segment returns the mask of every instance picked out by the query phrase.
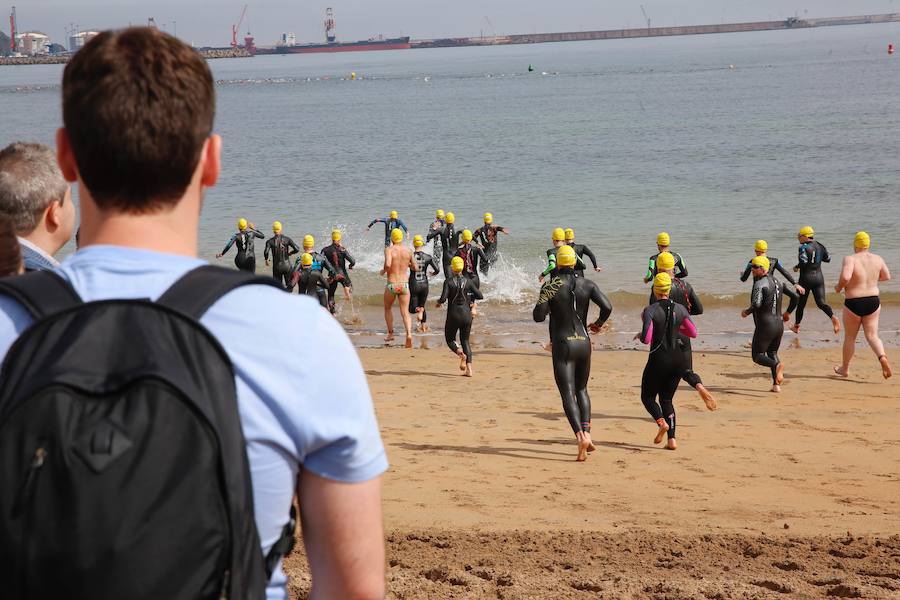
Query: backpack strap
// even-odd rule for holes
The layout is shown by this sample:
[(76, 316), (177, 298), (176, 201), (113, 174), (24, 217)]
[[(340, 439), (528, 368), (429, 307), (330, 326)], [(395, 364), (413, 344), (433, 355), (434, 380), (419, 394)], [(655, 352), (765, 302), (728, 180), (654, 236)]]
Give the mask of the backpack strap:
[(8, 296), (20, 303), (34, 318), (38, 320), (67, 309), (82, 304), (82, 300), (72, 286), (62, 277), (51, 271), (34, 271), (19, 276), (7, 277), (0, 279), (0, 294)]
[(297, 515), (295, 506), (292, 504), (290, 509), (288, 522), (285, 525), (279, 538), (273, 545), (265, 557), (265, 562), (266, 580), (269, 581), (277, 565), (278, 561), (290, 554), (294, 547), (295, 543), (295, 533), (297, 522)]
[(187, 273), (177, 281), (158, 299), (157, 303), (199, 320), (213, 304), (229, 292), (242, 286), (254, 284), (267, 285), (281, 289), (273, 278), (255, 275), (247, 272), (208, 265), (204, 265)]

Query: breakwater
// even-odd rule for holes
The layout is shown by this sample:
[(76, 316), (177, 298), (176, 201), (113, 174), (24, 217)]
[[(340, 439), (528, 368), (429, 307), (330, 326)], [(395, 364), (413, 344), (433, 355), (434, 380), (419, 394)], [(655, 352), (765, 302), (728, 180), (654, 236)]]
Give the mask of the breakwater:
[[(63, 54), (39, 56), (0, 57), (0, 66), (54, 64), (64, 64), (73, 56), (69, 53)], [(212, 48), (198, 50), (201, 56), (208, 60), (224, 58), (248, 58), (253, 55), (245, 49), (240, 48), (232, 48), (218, 49)]]

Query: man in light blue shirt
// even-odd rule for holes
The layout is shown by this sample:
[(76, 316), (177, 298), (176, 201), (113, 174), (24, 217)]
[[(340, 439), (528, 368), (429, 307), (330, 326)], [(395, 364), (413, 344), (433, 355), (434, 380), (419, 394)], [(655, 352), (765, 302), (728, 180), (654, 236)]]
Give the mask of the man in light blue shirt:
[[(298, 494), (314, 598), (372, 598), (384, 596), (384, 545), (381, 512), (380, 476), (388, 466), (364, 372), (350, 341), (337, 322), (310, 299), (265, 286), (244, 286), (225, 295), (200, 320), (224, 347), (234, 367), (239, 412), (250, 464), (256, 521), (264, 555), (281, 534), (294, 493)], [(212, 134), (213, 83), (205, 62), (192, 49), (159, 31), (132, 29), (98, 36), (67, 66), (63, 81), (64, 128), (57, 133), (58, 158), (65, 179), (78, 184), (82, 215), (81, 250), (64, 262), (56, 272), (70, 282), (84, 301), (118, 298), (157, 298), (183, 274), (205, 263), (196, 257), (199, 217), (205, 188), (214, 186), (220, 171), (221, 138)], [(0, 297), (0, 358), (32, 321), (27, 312), (10, 298)], [(267, 589), (268, 599), (288, 598), (286, 580), (279, 566)], [(164, 89), (165, 93), (143, 94), (145, 89)], [(144, 119), (128, 118), (136, 112)]]

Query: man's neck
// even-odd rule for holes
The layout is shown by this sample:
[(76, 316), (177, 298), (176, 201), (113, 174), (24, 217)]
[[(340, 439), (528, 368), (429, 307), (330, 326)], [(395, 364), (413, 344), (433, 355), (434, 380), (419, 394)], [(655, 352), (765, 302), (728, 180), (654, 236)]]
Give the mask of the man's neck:
[(22, 239), (26, 240), (44, 252), (47, 256), (51, 257), (56, 254), (64, 244), (56, 240), (52, 234), (42, 229), (40, 226), (27, 235), (19, 236)]

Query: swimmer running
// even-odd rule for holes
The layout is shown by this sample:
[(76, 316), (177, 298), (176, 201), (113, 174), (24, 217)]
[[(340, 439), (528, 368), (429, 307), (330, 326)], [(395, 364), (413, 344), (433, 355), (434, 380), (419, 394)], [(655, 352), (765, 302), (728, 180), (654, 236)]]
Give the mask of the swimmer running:
[(222, 251), (216, 255), (217, 260), (221, 258), (230, 250), (231, 246), (237, 244), (237, 254), (234, 261), (236, 267), (240, 270), (251, 272), (255, 272), (256, 268), (254, 242), (254, 238), (265, 239), (263, 234), (255, 230), (253, 223), (249, 223), (245, 218), (238, 219), (238, 232), (232, 236)]
[(354, 258), (342, 243), (342, 232), (338, 229), (334, 229), (331, 234), (332, 244), (322, 249), (321, 253), (335, 269), (335, 275), (328, 280), (328, 304), (330, 312), (334, 315), (336, 303), (335, 298), (338, 284), (342, 285), (345, 299), (352, 304), (352, 283), (349, 273), (354, 267), (356, 263)]
[(435, 258), (422, 250), (425, 244), (424, 240), (421, 235), (415, 235), (413, 241), (414, 250), (413, 259), (417, 267), (416, 271), (411, 271), (409, 277), (409, 288), (410, 292), (409, 313), (416, 315), (417, 325), (416, 330), (421, 333), (428, 331), (426, 305), (429, 290), (428, 269), (429, 265), (433, 271), (432, 275), (440, 274), (440, 269)]
[[(473, 377), (472, 358), (472, 352), (469, 340), (473, 319), (469, 306), (471, 298), (482, 299), (481, 291), (474, 285), (473, 280), (463, 275), (464, 263), (463, 259), (457, 256), (451, 260), (451, 276), (444, 281), (441, 295), (436, 304), (437, 309), (448, 301), (447, 315), (444, 329), (446, 345), (460, 358), (459, 368), (463, 375), (469, 377)], [(456, 342), (457, 333), (459, 337), (459, 346)]]
[(697, 331), (685, 307), (668, 298), (672, 287), (672, 279), (668, 273), (658, 273), (653, 280), (653, 288), (657, 302), (645, 308), (642, 314), (642, 331), (634, 337), (650, 347), (647, 363), (642, 375), (641, 398), (645, 408), (659, 427), (653, 443), (660, 444), (664, 436), (668, 437), (666, 449), (676, 450), (676, 418), (673, 400), (685, 367), (683, 354), (677, 343), (677, 335), (681, 334), (691, 338), (696, 337)]
[[(551, 238), (553, 246), (546, 251), (548, 264), (539, 276), (538, 279), (541, 284), (548, 275), (553, 276), (556, 274), (557, 264), (557, 253), (560, 248), (565, 245), (565, 231), (561, 228), (555, 228), (552, 233)], [(584, 270), (584, 262), (576, 255), (576, 264), (573, 270)]]
[(268, 266), (271, 264), (273, 268), (273, 277), (284, 289), (289, 291), (293, 287), (290, 285), (291, 273), (291, 266), (289, 257), (300, 252), (300, 248), (296, 244), (290, 237), (282, 234), (282, 223), (276, 220), (273, 224), (273, 237), (269, 238), (266, 242), (264, 253), (265, 264)]
[[(309, 253), (312, 259), (311, 270), (324, 274), (317, 290), (317, 294), (324, 307), (328, 305), (327, 299), (328, 291), (327, 278), (322, 271), (327, 271), (329, 277), (334, 277), (336, 273), (335, 268), (327, 258), (314, 250), (315, 240), (312, 235), (305, 235), (303, 239), (303, 249), (304, 253)], [(297, 271), (301, 266), (301, 257), (298, 257), (292, 270)]]
[(385, 232), (384, 243), (385, 247), (389, 247), (391, 244), (391, 234), (393, 230), (399, 228), (404, 232), (408, 233), (408, 229), (402, 220), (399, 219), (397, 210), (392, 210), (390, 213), (388, 218), (375, 218), (367, 226), (366, 230), (369, 231), (375, 223), (383, 223), (385, 227)]
[[(596, 272), (601, 272), (603, 269), (598, 264), (595, 256), (591, 250), (585, 245), (575, 243), (575, 231), (571, 228), (567, 228), (564, 230), (565, 236), (565, 243), (574, 249), (577, 256), (583, 261), (584, 256), (587, 256), (590, 260)], [(584, 277), (585, 268), (575, 269), (575, 273), (577, 277)]]
[[(482, 249), (473, 243), (473, 233), (467, 229), (462, 231), (460, 235), (462, 243), (457, 247), (456, 256), (461, 258), (464, 264), (463, 275), (472, 280), (473, 284), (471, 289), (480, 289), (480, 278), (478, 274), (479, 261), (482, 265), (487, 261), (487, 257)], [(476, 299), (471, 296), (470, 301), (472, 315), (477, 317)]]
[(480, 270), (486, 276), (497, 259), (498, 251), (498, 233), (509, 234), (508, 228), (499, 226), (493, 224), (493, 217), (492, 213), (486, 212), (483, 217), (484, 225), (473, 232), (473, 236), (484, 252), (485, 257), (480, 266)]
[(318, 301), (323, 308), (327, 309), (327, 304), (324, 297), (318, 292), (326, 282), (322, 273), (312, 269), (313, 263), (313, 257), (308, 253), (304, 253), (298, 258), (300, 268), (293, 271), (290, 282), (291, 288), (297, 286), (299, 295), (307, 295)]
[(430, 236), (430, 232), (439, 232), (444, 227), (446, 215), (444, 210), (438, 208), (435, 213), (435, 219), (430, 226), (428, 231), (426, 234), (428, 240), (434, 239), (432, 251), (432, 255), (435, 260), (440, 261), (442, 260), (443, 248), (440, 235)]
[[(799, 285), (788, 271), (777, 258), (773, 257), (767, 255), (768, 247), (766, 240), (759, 240), (755, 241), (754, 250), (756, 256), (766, 256), (770, 262), (770, 270), (774, 274), (776, 270), (794, 287), (798, 294), (802, 295), (805, 291), (803, 287)], [(747, 281), (752, 271), (752, 259), (747, 264), (739, 279), (743, 282)]]
[[(576, 460), (580, 462), (586, 460), (588, 453), (596, 450), (591, 437), (591, 404), (587, 387), (590, 377), (592, 345), (583, 319), (577, 309), (579, 295), (591, 293), (585, 291), (586, 279), (575, 277), (574, 270), (578, 257), (571, 247), (562, 245), (556, 252), (556, 271), (541, 287), (538, 301), (533, 310), (534, 322), (543, 322), (549, 314), (554, 376), (561, 398), (566, 417), (575, 435), (578, 448)], [(591, 327), (598, 330), (602, 323), (599, 318)]]
[(658, 253), (650, 257), (648, 263), (648, 269), (644, 277), (644, 283), (650, 283), (658, 272), (656, 260), (660, 252), (668, 252), (673, 255), (676, 261), (676, 278), (683, 278), (689, 276), (683, 259), (681, 255), (675, 252), (670, 249), (670, 235), (666, 232), (660, 232), (657, 237), (657, 243)]
[(831, 319), (835, 335), (839, 333), (841, 328), (839, 321), (826, 301), (824, 277), (821, 268), (822, 262), (830, 262), (831, 259), (826, 248), (820, 243), (814, 239), (815, 232), (811, 226), (803, 226), (798, 233), (798, 240), (800, 244), (798, 251), (798, 263), (793, 270), (800, 273), (798, 282), (805, 290), (800, 297), (796, 312), (795, 321), (791, 328), (794, 333), (799, 333), (800, 327), (808, 297), (812, 293), (817, 306)]
[(844, 292), (845, 298), (843, 315), (844, 331), (842, 366), (834, 368), (835, 373), (843, 378), (849, 376), (849, 365), (855, 351), (855, 341), (861, 325), (863, 329), (866, 339), (881, 365), (883, 378), (890, 378), (892, 373), (883, 344), (878, 333), (881, 307), (878, 282), (890, 280), (891, 276), (887, 266), (882, 257), (870, 251), (870, 235), (864, 231), (856, 232), (854, 240), (854, 254), (844, 257), (840, 277), (834, 292)]
[(442, 248), (441, 259), (445, 278), (451, 276), (451, 272), (450, 265), (452, 257), (455, 256), (458, 246), (458, 237), (455, 228), (455, 214), (449, 211), (445, 215), (445, 222), (440, 228), (434, 229), (427, 234), (426, 238), (426, 242), (439, 237)]
[(384, 339), (387, 344), (395, 339), (394, 334), (392, 307), (395, 300), (399, 300), (400, 311), (405, 331), (405, 348), (412, 348), (413, 342), (411, 327), (411, 320), (409, 312), (410, 294), (408, 280), (410, 271), (417, 271), (418, 267), (414, 261), (412, 251), (403, 245), (403, 232), (398, 228), (391, 232), (391, 246), (384, 249), (384, 265), (380, 271), (380, 275), (386, 275), (387, 281), (383, 295), (385, 321), (387, 328), (387, 334)]
[[(753, 314), (755, 327), (752, 343), (752, 356), (754, 363), (771, 368), (773, 384), (771, 392), (779, 394), (784, 377), (784, 364), (777, 355), (784, 331), (784, 322), (790, 319), (790, 314), (796, 306), (798, 297), (794, 290), (775, 279), (770, 272), (770, 262), (766, 256), (758, 256), (751, 260), (754, 283), (751, 295), (751, 305), (741, 313), (742, 319)], [(790, 303), (786, 312), (782, 312), (782, 301), (784, 294), (790, 298)]]

